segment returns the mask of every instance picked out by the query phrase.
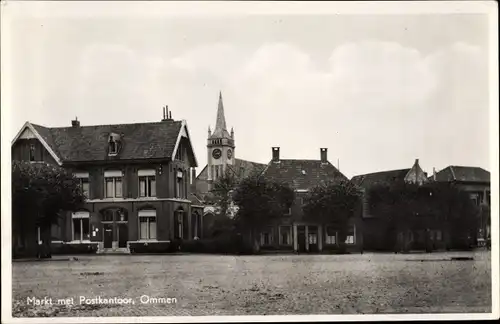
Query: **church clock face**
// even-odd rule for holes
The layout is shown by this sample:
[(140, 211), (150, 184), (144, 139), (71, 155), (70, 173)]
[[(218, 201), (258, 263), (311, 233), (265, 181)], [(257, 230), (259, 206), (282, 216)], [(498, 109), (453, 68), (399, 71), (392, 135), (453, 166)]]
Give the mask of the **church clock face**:
[(215, 159), (219, 159), (221, 157), (222, 153), (220, 149), (214, 149), (212, 152), (212, 157)]
[(230, 160), (232, 157), (232, 151), (233, 150), (229, 149), (227, 151), (227, 158)]

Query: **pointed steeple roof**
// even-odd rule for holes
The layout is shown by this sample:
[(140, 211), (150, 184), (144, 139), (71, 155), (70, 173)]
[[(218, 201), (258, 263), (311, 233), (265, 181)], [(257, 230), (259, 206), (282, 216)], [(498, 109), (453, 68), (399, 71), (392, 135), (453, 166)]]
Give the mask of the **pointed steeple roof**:
[(222, 95), (220, 91), (219, 96), (219, 98), (218, 105), (216, 123), (215, 128), (212, 134), (211, 138), (230, 138), (230, 136), (227, 130), (226, 122), (225, 118), (223, 102)]
[(219, 96), (218, 106), (216, 124), (215, 128), (216, 130), (220, 129), (222, 130), (226, 130), (226, 124), (223, 104), (222, 95), (220, 91)]

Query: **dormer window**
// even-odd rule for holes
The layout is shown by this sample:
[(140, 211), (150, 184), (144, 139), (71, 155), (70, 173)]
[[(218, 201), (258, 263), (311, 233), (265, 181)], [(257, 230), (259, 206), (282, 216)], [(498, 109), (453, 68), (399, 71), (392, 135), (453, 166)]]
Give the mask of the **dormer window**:
[(109, 135), (108, 144), (108, 155), (110, 156), (114, 156), (118, 154), (120, 138), (121, 137), (117, 134), (112, 133)]
[(109, 153), (110, 155), (115, 154), (117, 154), (117, 147), (116, 143), (112, 137), (110, 137), (109, 144)]

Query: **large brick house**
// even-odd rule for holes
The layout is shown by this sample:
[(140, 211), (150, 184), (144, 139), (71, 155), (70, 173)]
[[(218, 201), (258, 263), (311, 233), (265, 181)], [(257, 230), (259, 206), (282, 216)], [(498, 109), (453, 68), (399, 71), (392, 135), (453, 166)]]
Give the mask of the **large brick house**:
[[(429, 181), (447, 182), (455, 186), (468, 193), (470, 197), (474, 202), (480, 212), (485, 208), (490, 208), (491, 204), (491, 198), (490, 193), (491, 189), (490, 184), (490, 172), (479, 167), (461, 166), (449, 166), (438, 172), (433, 171), (433, 175), (429, 177)], [(490, 223), (481, 217), (478, 217), (479, 225), (478, 239), (483, 240), (490, 237)]]
[(418, 249), (425, 248), (426, 236), (430, 237), (434, 245), (434, 249), (440, 248), (444, 248), (445, 244), (444, 232), (442, 228), (432, 228), (428, 233), (427, 229), (415, 229), (402, 232), (397, 229), (388, 228), (388, 224), (386, 224), (374, 210), (372, 201), (369, 194), (370, 189), (378, 185), (388, 185), (400, 183), (416, 183), (421, 185), (428, 182), (427, 173), (422, 170), (417, 158), (411, 168), (384, 171), (354, 176), (351, 180), (353, 183), (360, 187), (363, 193), (362, 204), (362, 216), (365, 230), (363, 234), (364, 242), (364, 250), (387, 250), (389, 245), (392, 249), (397, 246), (401, 247), (405, 246), (409, 249)]
[[(280, 218), (269, 224), (266, 229), (261, 232), (260, 243), (262, 249), (271, 249), (288, 250), (298, 252), (318, 252), (338, 249), (338, 230), (330, 224), (319, 224), (305, 219), (302, 208), (304, 203), (304, 198), (312, 187), (328, 181), (349, 181), (339, 170), (328, 161), (327, 154), (327, 148), (320, 148), (320, 159), (315, 160), (293, 159), (281, 159), (279, 147), (272, 147), (272, 158), (260, 176), (275, 181), (288, 184), (296, 193), (294, 202), (290, 209)], [(348, 233), (346, 241), (348, 251), (359, 251), (363, 246), (362, 223), (358, 213), (354, 213), (350, 219)]]
[(81, 126), (79, 121), (73, 120), (71, 127), (46, 127), (26, 122), (12, 142), (12, 159), (55, 164), (70, 170), (81, 183), (83, 189), (88, 198), (81, 209), (69, 212), (50, 230), (54, 249), (63, 245), (94, 245), (99, 253), (117, 251), (128, 252), (132, 243), (152, 246), (168, 243), (175, 238), (191, 239), (202, 236), (202, 214), (203, 208), (190, 200), (191, 169), (195, 168), (197, 164), (186, 121), (173, 120), (165, 107), (164, 118), (159, 122), (110, 125)]

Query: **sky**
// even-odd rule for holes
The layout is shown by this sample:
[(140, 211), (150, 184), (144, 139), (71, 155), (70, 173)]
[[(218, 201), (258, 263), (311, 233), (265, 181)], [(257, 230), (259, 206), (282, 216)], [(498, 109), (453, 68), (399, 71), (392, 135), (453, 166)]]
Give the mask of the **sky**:
[(206, 143), (208, 127), (214, 128), (219, 92), (222, 91), (228, 128), (234, 127), (237, 158), (266, 163), (271, 159), (271, 147), (279, 146), (282, 159), (319, 159), (321, 147), (328, 148), (328, 159), (347, 176), (394, 169), (410, 168), (417, 157), (427, 173), (453, 165), (480, 166), (490, 171), (488, 54), (490, 50), (488, 17), (483, 14), (418, 14), (410, 15), (312, 14), (294, 15), (273, 13), (256, 15), (126, 15), (16, 16), (9, 24), (10, 36), (5, 50), (9, 56), (8, 90), (10, 115), (9, 137), (13, 138), (26, 121), (50, 127), (70, 126), (76, 115), (82, 125), (111, 124), (161, 121), (163, 106), (168, 105), (174, 119), (186, 119), (201, 172), (206, 162)]

